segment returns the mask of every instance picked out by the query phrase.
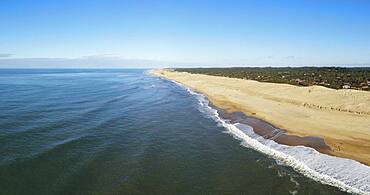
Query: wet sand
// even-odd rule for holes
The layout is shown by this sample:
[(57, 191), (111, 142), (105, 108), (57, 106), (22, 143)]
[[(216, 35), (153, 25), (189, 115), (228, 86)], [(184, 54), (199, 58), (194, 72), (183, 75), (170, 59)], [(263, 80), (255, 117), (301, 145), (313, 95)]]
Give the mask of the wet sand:
[(229, 120), (233, 123), (239, 123), (248, 125), (252, 127), (254, 132), (259, 135), (266, 139), (274, 140), (278, 143), (293, 146), (301, 145), (313, 148), (322, 153), (330, 154), (331, 148), (325, 143), (324, 139), (316, 136), (299, 136), (286, 134), (287, 132), (286, 130), (278, 128), (267, 122), (252, 116), (248, 116), (241, 112), (228, 112), (224, 109), (218, 108), (213, 105), (211, 106), (216, 109), (222, 118)]
[[(229, 114), (231, 118), (242, 120), (255, 129), (256, 133), (273, 139), (279, 143), (290, 145), (303, 145), (311, 147), (323, 153), (356, 160), (365, 164), (370, 165), (370, 93), (365, 91), (349, 90), (334, 90), (319, 86), (301, 87), (284, 84), (265, 83), (249, 80), (194, 74), (165, 70), (153, 70), (152, 74), (176, 81), (183, 84), (192, 89), (206, 95), (212, 104), (219, 108), (226, 110)], [(240, 117), (240, 113), (244, 113), (245, 117)]]

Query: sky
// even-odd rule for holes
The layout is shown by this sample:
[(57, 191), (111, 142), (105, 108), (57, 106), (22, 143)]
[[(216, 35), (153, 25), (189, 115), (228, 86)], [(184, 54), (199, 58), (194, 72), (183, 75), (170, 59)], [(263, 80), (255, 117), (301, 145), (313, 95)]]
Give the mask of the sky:
[(176, 67), (209, 66), (325, 66), (329, 65), (352, 66), (370, 66), (370, 1), (364, 0), (229, 0), (222, 1), (192, 0), (135, 0), (131, 1), (93, 0), (50, 0), (46, 1), (30, 0), (0, 0), (0, 68), (29, 67), (143, 67), (172, 66)]

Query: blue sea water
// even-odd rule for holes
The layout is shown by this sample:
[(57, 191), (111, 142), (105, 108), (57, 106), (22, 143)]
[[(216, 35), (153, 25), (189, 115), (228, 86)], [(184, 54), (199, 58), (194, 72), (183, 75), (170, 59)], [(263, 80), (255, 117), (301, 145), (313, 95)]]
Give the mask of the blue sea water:
[(53, 70), (45, 69), (1, 69), (0, 74), (0, 194), (179, 194), (344, 194), (335, 187), (322, 184), (306, 177), (288, 166), (282, 165), (271, 158), (250, 148), (244, 147), (220, 125), (206, 112), (202, 112), (197, 98), (182, 87), (170, 81), (148, 75), (146, 70), (124, 69), (120, 70), (58, 69)]

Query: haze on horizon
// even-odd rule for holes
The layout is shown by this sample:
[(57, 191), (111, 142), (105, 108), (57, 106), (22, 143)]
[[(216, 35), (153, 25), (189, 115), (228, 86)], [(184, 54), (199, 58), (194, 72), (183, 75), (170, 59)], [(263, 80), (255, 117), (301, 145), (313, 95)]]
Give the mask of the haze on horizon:
[(54, 68), (87, 67), (102, 68), (123, 67), (212, 66), (324, 66), (330, 65), (349, 66), (370, 66), (370, 1), (301, 0), (303, 1), (281, 0), (245, 1), (241, 0), (225, 1), (196, 0), (182, 1), (115, 1), (111, 0), (107, 1), (0, 1), (0, 68), (28, 68), (47, 67)]

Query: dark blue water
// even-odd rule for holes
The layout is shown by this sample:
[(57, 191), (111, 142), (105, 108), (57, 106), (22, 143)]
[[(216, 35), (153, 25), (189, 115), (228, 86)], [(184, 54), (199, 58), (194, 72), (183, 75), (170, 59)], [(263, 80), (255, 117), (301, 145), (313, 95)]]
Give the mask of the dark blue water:
[(342, 194), (336, 188), (321, 184), (294, 172), (291, 168), (279, 165), (273, 160), (253, 150), (240, 145), (240, 141), (225, 133), (225, 129), (204, 113), (200, 112), (198, 100), (181, 87), (169, 81), (147, 75), (144, 70), (0, 70), (0, 194), (159, 194)]

